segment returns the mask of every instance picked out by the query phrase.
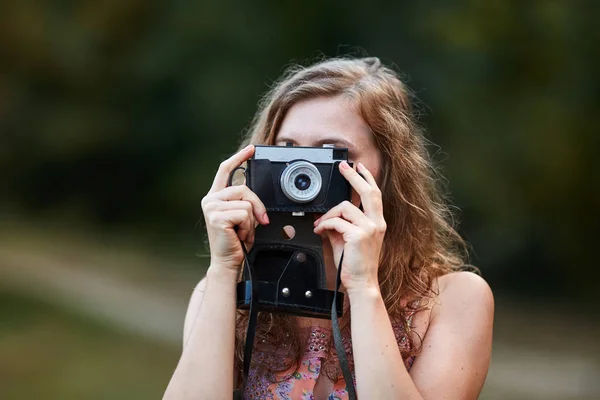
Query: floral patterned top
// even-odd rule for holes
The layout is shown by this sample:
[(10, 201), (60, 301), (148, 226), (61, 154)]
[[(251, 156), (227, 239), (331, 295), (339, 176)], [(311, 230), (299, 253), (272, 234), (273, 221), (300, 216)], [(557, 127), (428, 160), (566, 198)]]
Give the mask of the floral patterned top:
[[(253, 365), (249, 373), (243, 396), (243, 400), (256, 400), (260, 399), (275, 400), (316, 400), (313, 393), (316, 384), (325, 361), (330, 356), (330, 348), (333, 344), (331, 329), (318, 326), (314, 326), (307, 328), (303, 328), (308, 335), (305, 351), (297, 370), (293, 368), (287, 371), (275, 373), (274, 380), (265, 373), (260, 373), (257, 367)], [(277, 356), (281, 360), (282, 355), (267, 350), (268, 345), (257, 345), (253, 357), (260, 362), (265, 361), (277, 363)], [(345, 380), (341, 376), (333, 385), (333, 389), (326, 400), (348, 400)], [(402, 326), (394, 326), (394, 330), (398, 344), (401, 350), (408, 350), (408, 342)], [(352, 347), (351, 338), (343, 337), (344, 345), (349, 363), (352, 364)], [(404, 360), (407, 370), (411, 369), (414, 357)], [(337, 358), (335, 357), (334, 364), (338, 365)], [(335, 353), (334, 346), (331, 350)], [(327, 379), (326, 375), (321, 379)]]

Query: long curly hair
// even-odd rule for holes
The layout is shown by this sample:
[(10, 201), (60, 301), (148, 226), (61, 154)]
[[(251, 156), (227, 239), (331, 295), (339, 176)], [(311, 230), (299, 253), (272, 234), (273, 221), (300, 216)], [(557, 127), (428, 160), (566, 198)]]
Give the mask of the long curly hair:
[[(344, 96), (354, 103), (359, 114), (369, 127), (381, 154), (381, 173), (380, 186), (387, 229), (382, 248), (378, 276), (381, 293), (390, 319), (404, 327), (404, 332), (410, 332), (409, 315), (426, 307), (428, 302), (435, 296), (434, 279), (461, 267), (466, 261), (466, 245), (453, 226), (452, 215), (439, 187), (442, 180), (427, 151), (428, 142), (418, 124), (411, 102), (411, 94), (396, 72), (382, 64), (378, 58), (336, 58), (322, 61), (308, 67), (292, 66), (263, 98), (241, 146), (249, 144), (275, 144), (277, 135), (288, 110), (299, 101), (320, 97)], [(286, 370), (298, 366), (304, 349), (304, 341), (295, 317), (283, 314), (259, 313), (256, 340), (269, 341), (279, 351), (285, 348), (285, 362), (278, 356), (278, 365), (263, 365), (267, 371)], [(236, 366), (241, 369), (248, 315), (246, 311), (238, 311), (236, 335)], [(421, 348), (415, 335), (405, 335), (410, 344), (400, 348), (404, 359), (417, 354)], [(339, 374), (337, 370), (323, 368), (331, 379), (335, 380)], [(349, 319), (345, 320), (343, 330), (349, 332)], [(413, 304), (420, 304), (416, 311)]]

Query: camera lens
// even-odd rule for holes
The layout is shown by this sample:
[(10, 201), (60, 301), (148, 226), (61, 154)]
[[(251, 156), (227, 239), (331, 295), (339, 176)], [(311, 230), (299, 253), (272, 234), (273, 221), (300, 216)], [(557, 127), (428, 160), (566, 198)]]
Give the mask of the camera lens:
[(315, 165), (307, 161), (302, 160), (290, 163), (283, 171), (280, 179), (281, 189), (284, 195), (289, 199), (296, 203), (308, 203), (316, 199), (321, 190), (322, 182), (321, 174)]
[(311, 181), (310, 177), (308, 175), (304, 174), (300, 174), (295, 178), (294, 183), (295, 187), (300, 190), (306, 190), (310, 187)]

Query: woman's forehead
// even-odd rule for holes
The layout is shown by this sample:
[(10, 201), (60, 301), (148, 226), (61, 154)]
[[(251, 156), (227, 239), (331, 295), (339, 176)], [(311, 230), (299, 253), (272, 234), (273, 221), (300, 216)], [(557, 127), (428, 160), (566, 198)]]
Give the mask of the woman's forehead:
[(327, 98), (317, 98), (299, 102), (292, 106), (286, 115), (275, 140), (279, 144), (288, 142), (304, 146), (319, 146), (323, 144), (334, 144), (342, 147), (359, 146), (372, 139), (370, 128), (355, 110), (354, 104), (347, 99), (339, 96)]

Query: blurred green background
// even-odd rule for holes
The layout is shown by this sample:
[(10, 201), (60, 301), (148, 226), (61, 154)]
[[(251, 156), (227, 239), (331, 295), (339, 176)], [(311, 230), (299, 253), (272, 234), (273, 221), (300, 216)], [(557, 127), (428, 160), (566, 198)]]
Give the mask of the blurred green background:
[(132, 0), (78, 1), (4, 0), (0, 12), (0, 399), (160, 399), (178, 359), (185, 306), (195, 284), (203, 276), (207, 261), (199, 205), (219, 163), (235, 149), (261, 95), (291, 62), (306, 63), (321, 56), (370, 55), (397, 66), (420, 100), (421, 121), (438, 147), (429, 147), (445, 174), (461, 223), (460, 232), (473, 246), (472, 258), (494, 290), (497, 304), (494, 355), (482, 399), (600, 399), (600, 334), (597, 255), (600, 185), (595, 163), (600, 122), (600, 1), (437, 0), (427, 1), (332, 2)]

